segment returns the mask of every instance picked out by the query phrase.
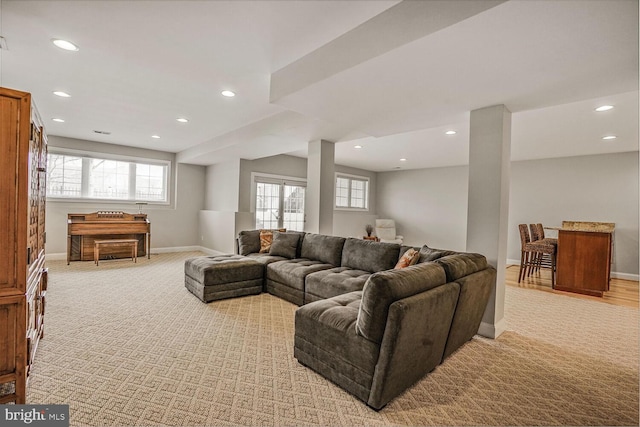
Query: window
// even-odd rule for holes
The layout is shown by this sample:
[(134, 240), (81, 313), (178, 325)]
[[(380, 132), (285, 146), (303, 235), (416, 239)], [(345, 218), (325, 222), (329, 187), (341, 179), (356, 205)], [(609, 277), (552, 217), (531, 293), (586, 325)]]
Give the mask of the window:
[(335, 207), (339, 209), (345, 209), (368, 210), (369, 179), (366, 177), (355, 176), (342, 174), (336, 174), (335, 197), (336, 195)]
[(254, 192), (255, 222), (257, 229), (269, 229), (284, 228), (288, 230), (303, 231), (305, 219), (304, 208), (305, 202), (306, 182), (300, 179), (267, 175), (253, 175)]
[(83, 199), (140, 201), (162, 203), (168, 203), (168, 182), (170, 174), (170, 162), (166, 161), (122, 158), (117, 156), (81, 154), (66, 152), (49, 152), (48, 157), (48, 174), (47, 197), (55, 199)]

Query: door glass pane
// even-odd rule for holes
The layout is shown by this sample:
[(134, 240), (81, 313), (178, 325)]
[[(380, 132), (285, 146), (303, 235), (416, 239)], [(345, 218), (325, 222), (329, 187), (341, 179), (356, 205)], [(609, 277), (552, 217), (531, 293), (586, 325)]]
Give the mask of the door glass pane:
[(285, 184), (284, 187), (284, 204), (283, 208), (284, 212), (284, 218), (283, 227), (289, 230), (300, 231), (304, 231), (304, 213), (305, 191), (305, 187)]
[(272, 229), (279, 228), (278, 224), (280, 197), (280, 185), (278, 184), (256, 182), (256, 229)]

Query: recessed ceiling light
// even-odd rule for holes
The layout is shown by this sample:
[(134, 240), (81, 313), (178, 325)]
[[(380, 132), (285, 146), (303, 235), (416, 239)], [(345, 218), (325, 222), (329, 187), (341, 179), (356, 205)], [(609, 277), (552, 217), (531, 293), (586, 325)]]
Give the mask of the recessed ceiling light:
[(79, 49), (76, 45), (68, 41), (60, 39), (54, 39), (52, 40), (53, 44), (62, 49), (69, 51), (78, 51)]
[(407, 159), (405, 158), (401, 158), (400, 161), (403, 162), (407, 161)]
[(451, 130), (447, 131), (444, 133), (447, 135), (454, 135), (458, 132)]
[(614, 108), (612, 105), (605, 105), (595, 108), (595, 111), (600, 112), (606, 111), (610, 110)]
[(364, 148), (360, 145), (355, 145), (354, 148), (357, 149), (361, 149)]
[(235, 95), (236, 94), (232, 91), (228, 90), (225, 90), (221, 92), (222, 95), (226, 97), (234, 97)]
[(66, 122), (65, 121), (65, 120), (60, 118), (52, 118), (52, 121), (62, 123)]
[(152, 135), (151, 138), (158, 139), (160, 139), (160, 136), (156, 135)]
[(175, 119), (179, 122), (183, 123), (187, 123), (189, 120), (185, 118), (180, 117), (180, 118)]
[(64, 97), (67, 98), (72, 96), (67, 93), (62, 91), (54, 91), (53, 94), (60, 97)]
[(610, 135), (602, 137), (603, 140), (612, 140), (617, 138), (617, 136), (613, 135)]

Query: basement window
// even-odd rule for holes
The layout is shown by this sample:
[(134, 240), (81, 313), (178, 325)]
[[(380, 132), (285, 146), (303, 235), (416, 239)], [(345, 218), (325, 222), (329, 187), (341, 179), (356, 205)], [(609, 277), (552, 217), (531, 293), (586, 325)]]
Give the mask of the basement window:
[(170, 161), (111, 156), (104, 154), (75, 152), (76, 151), (53, 151), (48, 154), (47, 175), (47, 198), (56, 200), (79, 201), (128, 201), (167, 204), (169, 200), (169, 194)]
[(341, 174), (336, 174), (335, 189), (335, 208), (343, 210), (368, 210), (369, 188), (369, 178), (360, 176)]

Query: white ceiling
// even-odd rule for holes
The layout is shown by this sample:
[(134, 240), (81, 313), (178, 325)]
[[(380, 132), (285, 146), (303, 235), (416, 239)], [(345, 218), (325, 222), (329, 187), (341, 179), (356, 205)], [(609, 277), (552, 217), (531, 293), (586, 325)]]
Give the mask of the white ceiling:
[[(336, 142), (336, 163), (377, 171), (466, 164), (468, 153), (469, 110), (502, 103), (513, 112), (512, 158), (516, 160), (638, 150), (638, 2), (634, 0), (532, 1), (426, 1), (422, 2), (364, 1), (53, 1), (0, 0), (0, 31), (10, 50), (0, 50), (0, 85), (32, 92), (50, 134), (178, 153), (179, 161), (206, 165), (238, 157), (251, 159), (282, 153), (305, 156), (308, 141), (320, 138)], [(52, 45), (51, 38), (63, 38), (78, 44), (80, 52), (65, 52)], [(605, 102), (616, 106), (611, 112), (595, 113), (593, 109)], [(65, 90), (73, 96), (64, 100), (53, 95), (54, 90)], [(219, 96), (224, 88), (236, 91), (235, 99)], [(607, 143), (600, 138), (611, 132), (619, 137)], [(188, 125), (174, 121), (179, 116), (190, 118)], [(52, 117), (65, 118), (65, 124), (51, 122)], [(94, 130), (111, 131), (109, 136), (94, 134)], [(443, 135), (449, 128), (459, 132), (453, 136)]]

